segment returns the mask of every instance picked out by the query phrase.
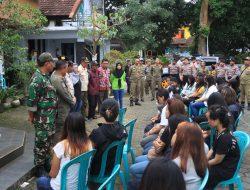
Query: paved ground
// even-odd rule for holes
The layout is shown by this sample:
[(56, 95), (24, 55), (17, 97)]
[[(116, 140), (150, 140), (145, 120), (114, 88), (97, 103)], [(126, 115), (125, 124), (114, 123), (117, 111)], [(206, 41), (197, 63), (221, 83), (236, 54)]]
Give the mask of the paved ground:
[[(143, 127), (150, 122), (151, 116), (157, 112), (156, 108), (155, 103), (150, 101), (150, 97), (146, 97), (146, 101), (140, 106), (128, 107), (128, 98), (126, 97), (124, 101), (125, 105), (128, 109), (126, 115), (125, 122), (129, 121), (136, 118), (137, 121), (134, 133), (133, 141), (133, 145), (136, 149), (137, 155), (141, 155), (141, 151), (139, 143), (143, 133)], [(27, 131), (32, 132), (32, 128), (28, 127), (27, 124), (26, 119), (24, 115), (23, 108), (19, 108), (11, 113), (18, 112), (13, 114), (4, 114), (4, 119), (2, 114), (0, 117), (0, 125), (4, 123), (4, 124), (8, 123), (11, 124), (11, 127), (17, 128), (18, 124), (21, 125), (21, 128)], [(241, 170), (241, 174), (244, 184), (244, 189), (250, 190), (250, 147), (245, 157)], [(240, 122), (239, 130), (246, 131), (250, 135), (250, 112), (245, 112), (244, 116)], [(94, 128), (96, 128), (98, 122), (101, 122), (101, 118), (97, 120), (94, 120), (90, 122), (87, 122), (87, 129), (89, 133)], [(24, 188), (26, 190), (31, 190), (35, 189), (34, 182), (34, 178), (28, 187)], [(10, 117), (6, 116), (10, 115)], [(12, 120), (8, 121), (5, 120)]]

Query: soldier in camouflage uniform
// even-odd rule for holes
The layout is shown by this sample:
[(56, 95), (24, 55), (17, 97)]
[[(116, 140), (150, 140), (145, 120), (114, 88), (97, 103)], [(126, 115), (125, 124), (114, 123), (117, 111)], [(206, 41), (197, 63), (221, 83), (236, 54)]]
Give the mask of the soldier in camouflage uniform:
[(53, 71), (54, 65), (53, 59), (50, 53), (44, 53), (39, 56), (38, 61), (38, 68), (31, 79), (31, 82), (29, 86), (29, 95), (27, 103), (29, 115), (29, 121), (34, 125), (35, 131), (34, 159), (34, 163), (36, 167), (36, 176), (38, 177), (44, 174), (46, 168), (46, 164), (48, 164), (50, 159), (50, 153), (52, 146), (52, 139), (55, 132), (55, 121), (57, 110), (57, 101), (56, 90), (52, 85), (49, 78), (48, 74)]
[(250, 57), (246, 57), (244, 60), (244, 67), (243, 65), (241, 69), (240, 82), (240, 99), (242, 107), (244, 108), (245, 104), (245, 100), (247, 99), (248, 108), (246, 109), (250, 110)]
[(131, 87), (130, 88), (130, 106), (134, 106), (133, 105), (135, 101), (135, 105), (142, 105), (139, 102), (139, 93), (140, 85), (140, 81), (142, 77), (140, 62), (139, 58), (138, 60), (137, 58), (135, 61), (135, 64), (130, 67), (129, 74)]
[(154, 96), (153, 92), (152, 79), (152, 75), (151, 68), (152, 70), (151, 61), (152, 63), (151, 59), (147, 59), (146, 62), (145, 75), (146, 73), (145, 87), (145, 91), (148, 96), (149, 92), (149, 88), (151, 92), (152, 97), (151, 100), (152, 101), (153, 101), (155, 97)]
[(152, 87), (153, 93), (152, 91), (153, 97), (155, 97), (155, 93), (156, 85), (158, 89), (161, 88), (162, 76), (163, 70), (162, 72), (162, 67), (160, 59), (157, 58), (155, 61), (155, 62), (154, 66), (153, 64), (151, 69), (152, 77)]

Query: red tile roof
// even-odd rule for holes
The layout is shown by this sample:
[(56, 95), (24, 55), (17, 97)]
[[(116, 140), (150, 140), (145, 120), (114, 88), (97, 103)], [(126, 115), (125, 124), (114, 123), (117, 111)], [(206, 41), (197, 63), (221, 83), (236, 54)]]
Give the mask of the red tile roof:
[(72, 14), (73, 8), (75, 4), (76, 7), (75, 3), (79, 3), (79, 1), (77, 0), (39, 0), (39, 7), (41, 11), (42, 11), (45, 16), (64, 16), (69, 17), (70, 14)]

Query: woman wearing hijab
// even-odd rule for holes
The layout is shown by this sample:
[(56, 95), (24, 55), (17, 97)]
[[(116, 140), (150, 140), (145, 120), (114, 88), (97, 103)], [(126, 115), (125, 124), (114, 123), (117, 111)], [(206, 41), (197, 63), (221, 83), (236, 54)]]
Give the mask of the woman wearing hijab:
[(123, 99), (124, 91), (126, 84), (126, 74), (122, 67), (121, 61), (117, 59), (115, 68), (112, 74), (111, 75), (110, 80), (114, 96), (115, 99), (118, 103), (119, 101), (119, 107), (122, 108), (123, 106)]

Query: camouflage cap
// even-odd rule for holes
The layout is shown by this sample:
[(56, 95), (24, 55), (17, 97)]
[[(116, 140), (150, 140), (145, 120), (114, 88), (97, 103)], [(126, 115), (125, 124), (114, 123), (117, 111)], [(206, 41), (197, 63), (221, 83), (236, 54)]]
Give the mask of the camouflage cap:
[(50, 61), (54, 62), (54, 60), (51, 54), (47, 52), (42, 53), (38, 58), (38, 61), (41, 63), (49, 62)]

